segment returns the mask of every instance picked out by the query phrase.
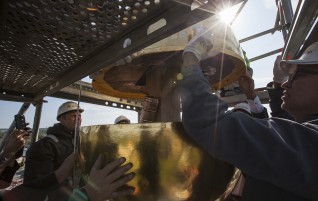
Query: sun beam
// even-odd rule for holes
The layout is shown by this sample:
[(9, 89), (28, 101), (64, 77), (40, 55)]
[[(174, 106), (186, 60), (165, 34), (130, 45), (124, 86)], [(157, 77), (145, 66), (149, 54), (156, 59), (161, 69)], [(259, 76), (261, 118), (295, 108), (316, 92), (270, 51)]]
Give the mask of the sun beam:
[(219, 13), (218, 14), (219, 17), (221, 21), (222, 21), (228, 24), (232, 22), (233, 21), (236, 14), (238, 8), (236, 7), (238, 6), (232, 6), (232, 7), (224, 9), (224, 10)]

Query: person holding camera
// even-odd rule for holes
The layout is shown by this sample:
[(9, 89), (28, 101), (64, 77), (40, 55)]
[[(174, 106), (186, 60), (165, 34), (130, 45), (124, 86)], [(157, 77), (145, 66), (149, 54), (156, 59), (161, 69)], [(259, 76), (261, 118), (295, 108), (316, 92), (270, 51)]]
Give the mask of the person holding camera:
[(24, 146), (26, 141), (26, 137), (30, 136), (29, 135), (28, 131), (24, 130), (15, 129), (9, 136), (0, 155), (0, 188), (2, 189), (7, 187), (11, 184), (13, 177), (18, 169), (20, 168), (20, 166), (16, 160), (18, 158), (22, 156)]

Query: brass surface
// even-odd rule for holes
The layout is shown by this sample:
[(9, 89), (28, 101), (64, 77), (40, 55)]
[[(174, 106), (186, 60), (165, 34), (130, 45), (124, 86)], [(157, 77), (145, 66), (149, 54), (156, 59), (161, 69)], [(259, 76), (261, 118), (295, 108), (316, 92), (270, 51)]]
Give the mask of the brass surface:
[[(140, 85), (140, 80), (153, 70), (151, 68), (162, 68), (167, 65), (170, 68), (179, 68), (182, 64), (182, 52), (184, 48), (194, 35), (197, 27), (205, 27), (214, 31), (211, 37), (213, 47), (206, 56), (201, 60), (201, 69), (208, 74), (208, 79), (212, 88), (219, 89), (236, 81), (238, 78), (246, 73), (246, 67), (241, 48), (231, 28), (222, 22), (214, 16), (211, 17), (170, 36), (139, 51), (131, 55), (132, 61), (121, 64), (114, 64), (106, 66), (104, 69), (100, 70), (93, 81), (92, 86), (99, 92), (112, 96), (124, 98), (142, 98), (146, 95), (145, 87), (146, 83)], [(179, 81), (175, 77), (175, 82)], [(152, 29), (156, 29), (155, 25)]]
[(186, 134), (181, 123), (146, 123), (142, 124), (130, 124), (108, 125), (102, 125), (83, 127), (81, 131), (81, 153), (84, 158), (84, 169), (81, 175), (86, 178), (99, 154), (103, 154), (106, 160), (105, 164), (110, 162), (119, 157), (125, 157), (127, 161), (133, 163), (132, 171), (136, 173), (135, 178), (128, 184), (135, 187), (135, 191), (133, 195), (117, 200), (160, 201), (158, 200), (171, 201), (176, 201), (191, 200), (196, 201), (215, 200), (219, 195), (223, 193), (234, 172), (234, 168), (228, 164), (212, 157), (198, 147)]

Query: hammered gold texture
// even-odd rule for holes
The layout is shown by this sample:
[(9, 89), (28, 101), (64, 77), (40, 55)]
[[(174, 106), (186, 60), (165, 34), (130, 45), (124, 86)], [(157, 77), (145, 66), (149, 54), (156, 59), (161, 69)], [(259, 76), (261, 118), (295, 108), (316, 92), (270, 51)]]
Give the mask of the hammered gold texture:
[(136, 173), (135, 178), (128, 185), (135, 186), (135, 191), (133, 195), (123, 198), (113, 200), (156, 201), (205, 201), (217, 199), (224, 191), (234, 172), (234, 167), (224, 162), (218, 160), (212, 157), (202, 150), (187, 136), (181, 123), (146, 123), (142, 124), (132, 124), (102, 125), (83, 127), (81, 130), (81, 154), (84, 159), (84, 169), (81, 176), (86, 179), (93, 165), (99, 154), (105, 155), (105, 164), (110, 162), (119, 157), (125, 157), (127, 161), (133, 163), (132, 171)]

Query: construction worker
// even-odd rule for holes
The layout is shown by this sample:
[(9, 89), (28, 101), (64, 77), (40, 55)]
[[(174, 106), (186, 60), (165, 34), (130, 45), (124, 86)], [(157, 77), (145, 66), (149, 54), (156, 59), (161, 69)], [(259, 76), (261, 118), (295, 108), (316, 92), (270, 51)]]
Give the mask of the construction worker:
[(241, 200), (265, 201), (272, 200), (288, 201), (309, 200), (318, 200), (317, 188), (318, 184), (318, 176), (317, 172), (318, 162), (317, 158), (318, 148), (318, 95), (316, 87), (318, 83), (318, 42), (309, 46), (299, 59), (288, 61), (282, 61), (281, 65), (286, 64), (289, 75), (288, 81), (283, 84), (284, 91), (282, 107), (290, 113), (296, 121), (292, 121), (278, 118), (260, 119), (253, 118), (240, 112), (226, 113), (227, 104), (210, 92), (210, 85), (202, 73), (199, 63), (203, 55), (213, 47), (210, 37), (213, 31), (209, 31), (202, 35), (194, 37), (185, 48), (183, 55), (183, 65), (181, 71), (183, 77), (181, 85), (181, 93), (183, 113), (182, 121), (186, 131), (199, 145), (215, 158), (225, 161), (239, 168), (246, 176)]
[[(69, 101), (62, 104), (58, 109), (56, 119), (60, 122), (51, 127), (47, 128), (47, 136), (38, 141), (31, 145), (26, 154), (26, 159), (24, 177), (24, 182), (30, 182), (34, 180), (38, 179), (55, 171), (62, 163), (68, 155), (69, 156), (74, 150), (73, 141), (75, 129), (76, 125), (79, 128), (81, 124), (81, 114), (84, 110), (79, 107), (77, 103)], [(58, 201), (68, 200), (69, 194), (72, 190), (71, 179), (66, 179), (58, 190), (52, 192), (48, 195), (49, 201)]]
[(126, 117), (122, 115), (121, 115), (115, 119), (114, 124), (130, 124), (130, 120)]

